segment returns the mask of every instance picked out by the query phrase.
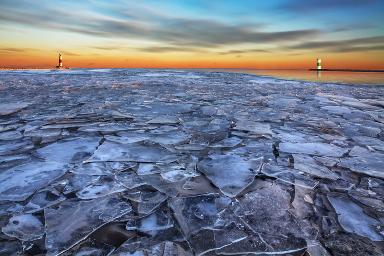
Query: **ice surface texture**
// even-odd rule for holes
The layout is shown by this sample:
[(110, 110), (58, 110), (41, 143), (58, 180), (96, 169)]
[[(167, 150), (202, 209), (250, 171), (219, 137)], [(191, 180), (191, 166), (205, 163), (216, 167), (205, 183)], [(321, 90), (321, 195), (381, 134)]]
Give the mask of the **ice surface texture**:
[(384, 87), (328, 84), (285, 80), (233, 73), (174, 70), (110, 69), (72, 69), (59, 71), (0, 71), (0, 231), (0, 255), (11, 255), (250, 255), (358, 255), (384, 255), (384, 170)]

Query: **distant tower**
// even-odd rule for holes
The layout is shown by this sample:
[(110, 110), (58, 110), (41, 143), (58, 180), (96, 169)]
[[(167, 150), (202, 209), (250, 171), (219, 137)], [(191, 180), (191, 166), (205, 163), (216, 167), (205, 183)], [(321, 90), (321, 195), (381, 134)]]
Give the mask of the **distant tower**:
[(63, 68), (62, 60), (62, 56), (60, 52), (59, 54), (59, 63), (57, 67), (59, 68)]
[(319, 58), (317, 58), (317, 70), (322, 70), (321, 61), (321, 59)]

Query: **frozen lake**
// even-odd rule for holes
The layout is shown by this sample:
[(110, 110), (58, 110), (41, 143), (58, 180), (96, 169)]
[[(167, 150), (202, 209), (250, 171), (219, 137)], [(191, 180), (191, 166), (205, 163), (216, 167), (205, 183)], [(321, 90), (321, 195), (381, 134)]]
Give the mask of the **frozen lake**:
[(280, 69), (273, 70), (251, 69), (222, 69), (222, 71), (253, 74), (264, 76), (275, 77), (277, 78), (291, 80), (298, 80), (314, 82), (325, 83), (357, 84), (362, 85), (384, 85), (384, 72), (361, 72), (339, 71), (319, 71), (321, 72), (306, 70), (288, 70)]
[(0, 216), (1, 220), (0, 255), (194, 255), (383, 255), (384, 220), (384, 87), (283, 80), (248, 74), (183, 70), (108, 69), (74, 69), (61, 71), (41, 70), (0, 71)]

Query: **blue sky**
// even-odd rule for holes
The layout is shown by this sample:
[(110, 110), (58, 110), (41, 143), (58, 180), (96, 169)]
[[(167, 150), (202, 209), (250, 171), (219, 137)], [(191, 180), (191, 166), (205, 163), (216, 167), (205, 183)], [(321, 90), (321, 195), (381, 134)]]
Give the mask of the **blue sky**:
[(69, 55), (96, 55), (114, 56), (125, 55), (129, 51), (131, 56), (151, 56), (156, 59), (162, 58), (164, 54), (169, 54), (173, 60), (186, 57), (204, 60), (204, 56), (210, 56), (220, 62), (223, 57), (244, 58), (244, 63), (249, 62), (251, 57), (274, 58), (282, 54), (289, 56), (309, 56), (323, 54), (334, 56), (341, 54), (360, 54), (372, 59), (376, 56), (382, 56), (384, 49), (384, 0), (309, 0), (305, 1), (273, 0), (268, 1), (244, 0), (170, 0), (112, 1), (90, 0), (81, 1), (69, 0), (0, 0), (0, 54), (4, 56), (8, 53), (16, 54), (27, 53), (35, 54), (43, 49), (54, 51), (65, 45), (65, 49)]

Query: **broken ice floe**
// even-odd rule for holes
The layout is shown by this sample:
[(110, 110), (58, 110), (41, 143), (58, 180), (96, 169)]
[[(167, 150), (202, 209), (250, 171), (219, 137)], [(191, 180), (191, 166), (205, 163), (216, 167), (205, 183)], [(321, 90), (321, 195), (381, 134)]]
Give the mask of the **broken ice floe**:
[(145, 145), (136, 143), (126, 144), (122, 144), (114, 142), (105, 141), (94, 153), (86, 162), (114, 161), (148, 162), (171, 162), (176, 160), (177, 156), (168, 150), (159, 146), (153, 145)]
[(338, 179), (338, 175), (337, 175), (326, 167), (316, 163), (316, 161), (312, 158), (310, 156), (295, 154), (294, 156), (293, 154), (294, 164), (294, 168), (314, 176), (317, 177), (334, 180)]
[(353, 157), (347, 157), (343, 159), (340, 160), (339, 166), (347, 168), (355, 172), (364, 174), (380, 178), (384, 178), (384, 172), (382, 167), (382, 163), (384, 155), (384, 154), (374, 153), (370, 153), (364, 155)]
[(2, 232), (7, 235), (13, 237), (17, 238), (23, 241), (28, 241), (40, 239), (45, 234), (43, 222), (36, 217), (30, 214), (21, 215), (15, 216), (9, 219), (9, 223), (2, 228)]
[(37, 155), (49, 161), (68, 163), (80, 162), (91, 154), (96, 148), (99, 144), (100, 138), (76, 138), (74, 139), (66, 140), (53, 143), (37, 150)]
[(270, 124), (257, 122), (253, 122), (244, 120), (240, 120), (242, 121), (237, 122), (235, 127), (234, 129), (243, 131), (247, 131), (253, 133), (261, 135), (273, 135), (273, 133), (271, 129)]
[(213, 155), (209, 158), (202, 161), (198, 164), (199, 170), (203, 173), (226, 195), (232, 197), (236, 196), (250, 184), (252, 183), (260, 168), (261, 160), (262, 159), (248, 160), (235, 155)]
[(60, 194), (61, 193), (54, 189), (46, 189), (38, 192), (34, 194), (27, 204), (25, 206), (23, 210), (24, 212), (28, 213), (32, 213), (40, 211), (42, 211), (44, 208), (52, 206), (66, 200), (66, 198)]
[(31, 162), (29, 163), (12, 168), (0, 173), (0, 200), (4, 200), (23, 201), (31, 195), (36, 191), (45, 187), (53, 181), (61, 176), (66, 172), (66, 168), (64, 164), (55, 162)]
[(347, 198), (343, 196), (328, 196), (329, 201), (335, 209), (338, 215), (338, 219), (341, 225), (345, 231), (355, 233), (362, 236), (367, 237), (373, 241), (384, 241), (384, 236), (379, 234), (377, 229), (380, 224), (378, 221), (370, 217), (364, 213), (362, 208)]
[(4, 103), (0, 104), (0, 116), (9, 115), (17, 112), (29, 106), (31, 104), (29, 103), (12, 103), (8, 102), (10, 103)]
[(122, 185), (121, 184), (116, 182), (113, 178), (109, 177), (101, 177), (98, 181), (85, 187), (81, 190), (76, 193), (77, 197), (81, 199), (92, 199), (97, 198), (116, 193), (121, 192), (122, 192), (127, 189)]
[(348, 149), (341, 148), (337, 146), (329, 144), (321, 143), (295, 143), (285, 142), (279, 144), (279, 149), (283, 152), (292, 153), (305, 154), (321, 156), (340, 157), (344, 155), (344, 154), (348, 152)]
[(131, 211), (132, 209), (127, 203), (125, 207), (118, 207), (123, 201), (113, 194), (112, 196), (103, 197), (102, 199), (95, 199), (88, 201), (80, 201), (77, 199), (68, 200), (61, 203), (57, 208), (48, 208), (44, 210), (46, 230), (46, 238), (45, 245), (49, 255), (55, 255), (63, 252), (69, 249), (83, 240), (99, 227), (106, 223), (114, 220)]

